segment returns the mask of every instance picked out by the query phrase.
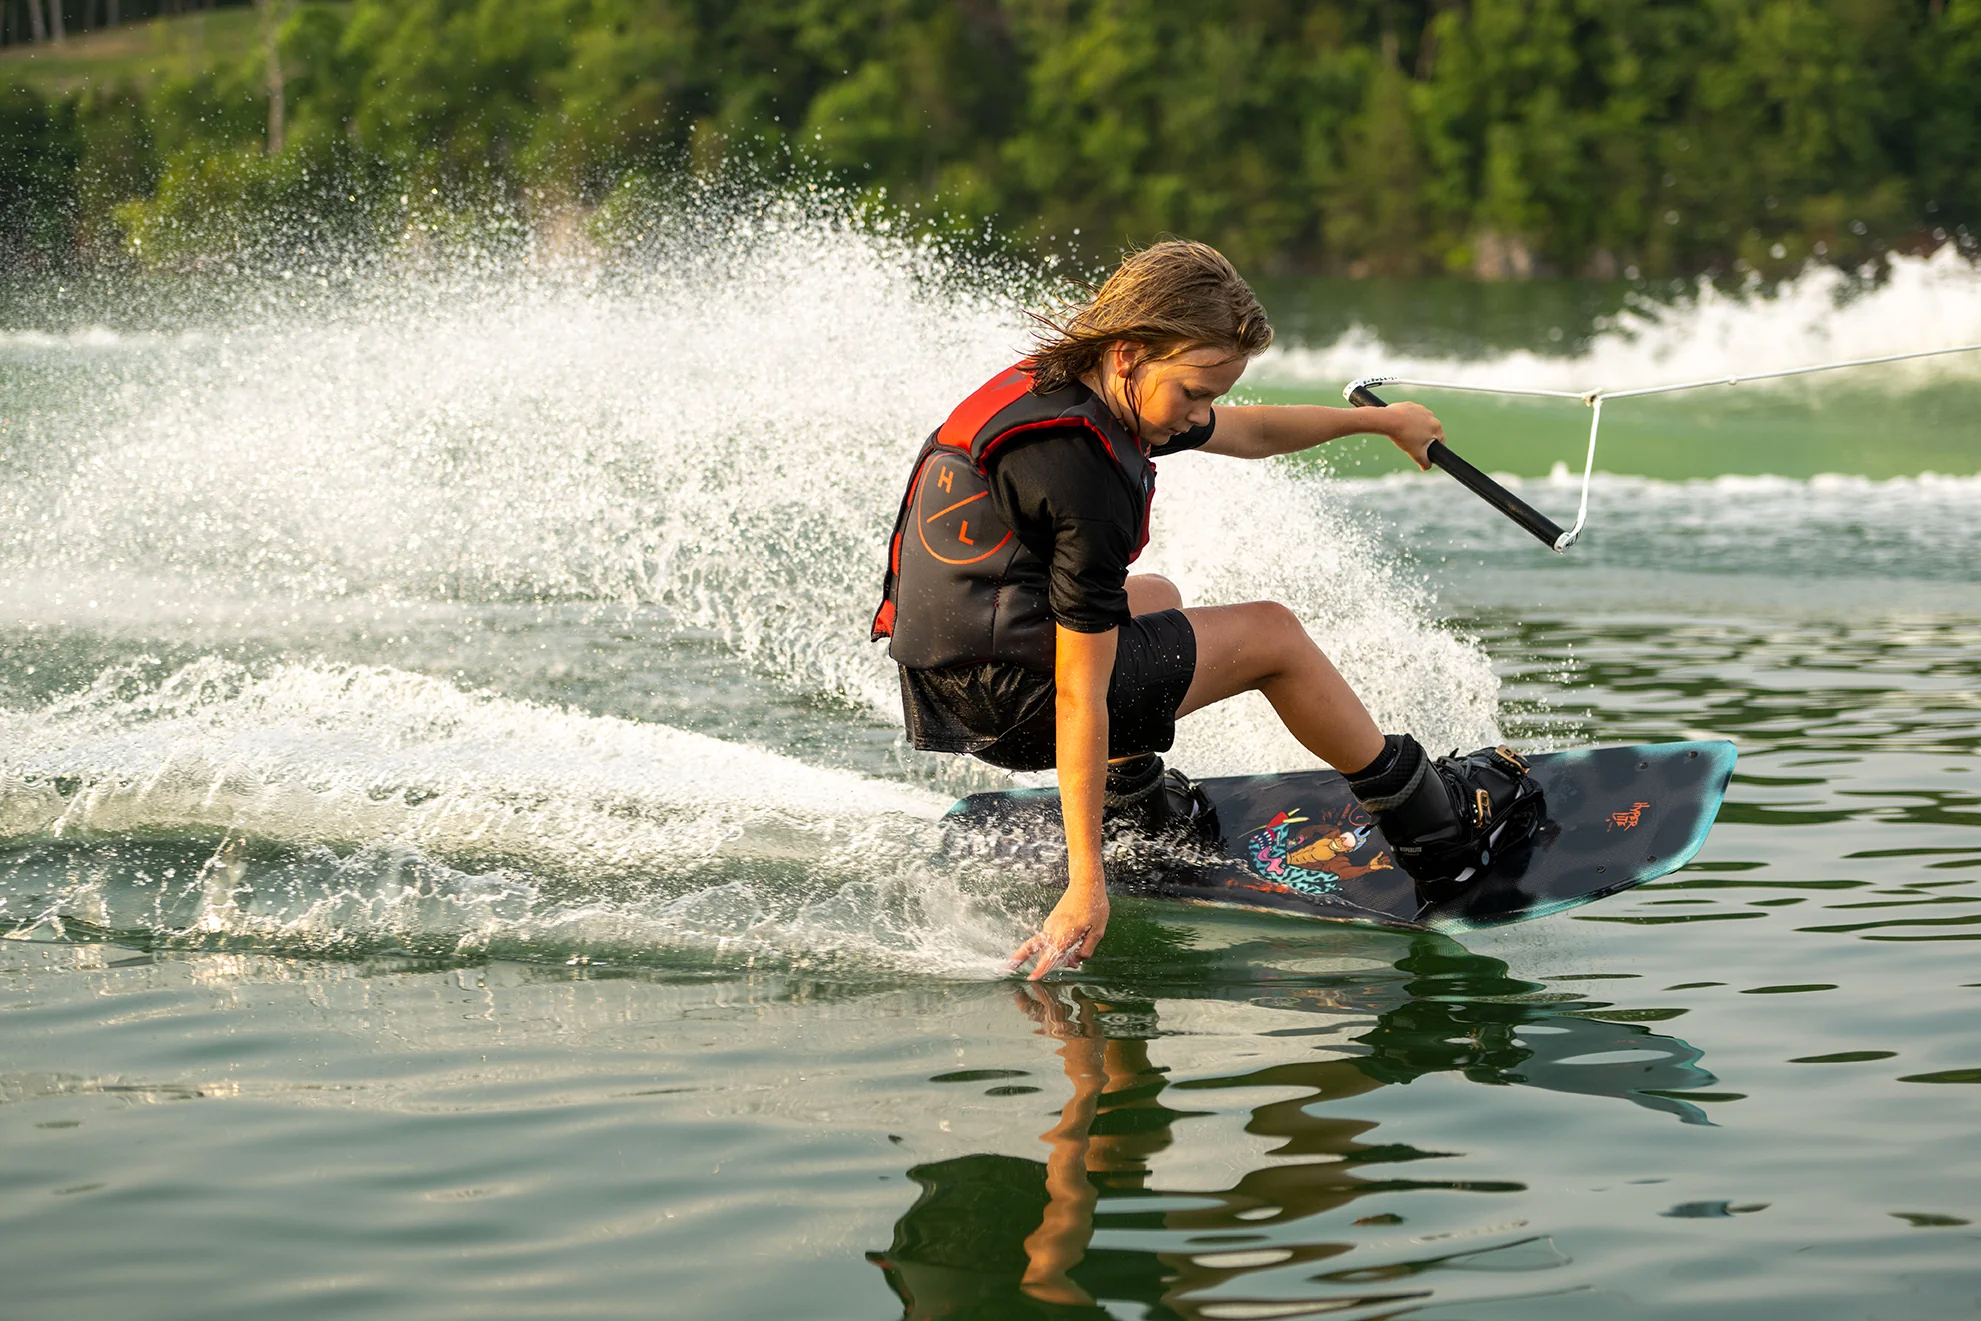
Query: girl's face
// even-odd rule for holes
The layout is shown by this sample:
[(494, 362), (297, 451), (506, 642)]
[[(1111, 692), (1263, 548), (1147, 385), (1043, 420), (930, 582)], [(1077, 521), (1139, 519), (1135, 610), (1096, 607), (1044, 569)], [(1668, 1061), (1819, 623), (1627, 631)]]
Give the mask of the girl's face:
[(1139, 419), (1141, 442), (1150, 446), (1164, 443), (1177, 434), (1210, 422), (1213, 402), (1230, 391), (1243, 374), (1249, 359), (1216, 349), (1197, 348), (1169, 357), (1150, 359), (1147, 350), (1140, 345), (1115, 344), (1103, 359), (1104, 395), (1122, 417)]

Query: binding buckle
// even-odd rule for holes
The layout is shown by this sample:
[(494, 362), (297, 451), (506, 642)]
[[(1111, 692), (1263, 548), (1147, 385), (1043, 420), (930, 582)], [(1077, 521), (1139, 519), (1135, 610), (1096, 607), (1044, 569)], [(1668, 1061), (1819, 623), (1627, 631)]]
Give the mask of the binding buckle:
[(1518, 776), (1527, 776), (1530, 772), (1528, 763), (1508, 746), (1502, 743), (1494, 749), (1494, 756)]

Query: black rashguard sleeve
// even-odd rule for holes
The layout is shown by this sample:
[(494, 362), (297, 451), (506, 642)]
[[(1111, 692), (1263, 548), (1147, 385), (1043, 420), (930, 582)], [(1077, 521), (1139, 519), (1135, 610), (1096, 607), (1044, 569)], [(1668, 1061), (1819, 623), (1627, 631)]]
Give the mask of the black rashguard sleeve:
[(1048, 604), (1056, 622), (1075, 632), (1102, 632), (1130, 622), (1125, 582), (1142, 513), (1114, 464), (1090, 437), (1080, 432), (1050, 432), (1012, 444), (995, 455), (990, 471), (993, 499), (1024, 545), (1048, 567)]

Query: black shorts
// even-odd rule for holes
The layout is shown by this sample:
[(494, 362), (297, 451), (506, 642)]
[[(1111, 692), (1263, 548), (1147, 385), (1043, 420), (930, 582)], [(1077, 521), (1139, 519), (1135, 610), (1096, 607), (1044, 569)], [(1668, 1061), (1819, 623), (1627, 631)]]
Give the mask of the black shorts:
[[(1180, 609), (1137, 615), (1118, 629), (1117, 651), (1107, 696), (1109, 723), (1108, 758), (1167, 751), (1174, 744), (1176, 717), (1196, 669), (1197, 649), (1193, 627)], [(1017, 718), (989, 745), (970, 750), (977, 758), (1006, 769), (1021, 771), (1051, 770), (1056, 765), (1056, 685), (1052, 675), (1026, 670), (1014, 694)]]

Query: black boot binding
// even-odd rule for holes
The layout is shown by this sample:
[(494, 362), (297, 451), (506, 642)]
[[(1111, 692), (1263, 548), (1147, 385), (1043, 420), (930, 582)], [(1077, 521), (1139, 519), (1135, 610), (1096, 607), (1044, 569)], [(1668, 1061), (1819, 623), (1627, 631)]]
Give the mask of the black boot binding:
[(1104, 823), (1115, 823), (1151, 836), (1170, 834), (1194, 835), (1214, 842), (1220, 836), (1216, 812), (1204, 792), (1179, 771), (1165, 768), (1160, 755), (1150, 753), (1109, 765), (1106, 775), (1103, 810)]
[(1443, 902), (1460, 894), (1481, 867), (1531, 836), (1546, 817), (1542, 794), (1522, 759), (1505, 746), (1430, 760), (1410, 735), (1389, 736), (1386, 752), (1371, 768), (1348, 778), (1350, 787), (1393, 847), (1397, 863), (1412, 877), (1425, 904)]

